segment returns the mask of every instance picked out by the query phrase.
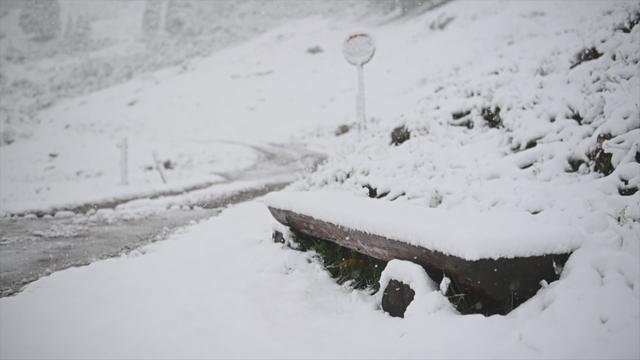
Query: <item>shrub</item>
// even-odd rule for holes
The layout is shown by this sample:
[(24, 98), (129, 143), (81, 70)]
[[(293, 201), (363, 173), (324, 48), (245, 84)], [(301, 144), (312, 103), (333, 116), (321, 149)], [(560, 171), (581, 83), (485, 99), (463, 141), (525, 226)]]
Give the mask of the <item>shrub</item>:
[(391, 144), (395, 146), (397, 146), (405, 142), (410, 139), (411, 135), (410, 131), (406, 128), (407, 127), (403, 125), (398, 127), (394, 128), (391, 134)]

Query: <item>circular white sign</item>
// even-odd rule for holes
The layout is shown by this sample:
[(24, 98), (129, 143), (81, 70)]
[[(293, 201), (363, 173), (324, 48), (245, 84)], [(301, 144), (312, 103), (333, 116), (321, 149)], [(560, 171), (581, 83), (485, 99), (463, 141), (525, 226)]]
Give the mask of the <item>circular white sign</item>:
[(373, 37), (365, 33), (353, 33), (346, 38), (343, 44), (343, 53), (346, 60), (350, 63), (357, 66), (361, 66), (369, 62), (375, 53), (375, 43)]

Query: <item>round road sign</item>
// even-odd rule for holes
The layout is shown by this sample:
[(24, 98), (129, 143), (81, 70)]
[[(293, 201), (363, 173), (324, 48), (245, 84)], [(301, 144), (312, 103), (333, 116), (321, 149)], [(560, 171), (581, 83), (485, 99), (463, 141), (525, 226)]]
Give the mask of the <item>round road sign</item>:
[(375, 43), (373, 37), (365, 33), (358, 32), (350, 35), (346, 38), (343, 44), (343, 53), (346, 60), (350, 63), (357, 66), (361, 66), (369, 62), (375, 53)]

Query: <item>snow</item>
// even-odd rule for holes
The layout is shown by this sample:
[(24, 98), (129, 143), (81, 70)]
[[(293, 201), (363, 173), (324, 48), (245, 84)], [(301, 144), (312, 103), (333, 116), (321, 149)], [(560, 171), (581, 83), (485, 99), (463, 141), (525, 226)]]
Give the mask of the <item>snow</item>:
[[(446, 292), (446, 287), (438, 293), (438, 285), (431, 280), (424, 269), (418, 265), (408, 261), (394, 259), (388, 262), (380, 277), (380, 289), (385, 289), (391, 279), (396, 280), (408, 285), (414, 292), (414, 298), (407, 308), (404, 317), (407, 318), (419, 318), (425, 314), (431, 314), (439, 311), (442, 312), (456, 313), (452, 306), (444, 295)], [(383, 291), (380, 291), (377, 296), (378, 302), (381, 305)], [(443, 278), (443, 283), (447, 278)]]
[(396, 280), (408, 285), (415, 292), (417, 296), (423, 295), (437, 290), (438, 289), (437, 285), (431, 280), (424, 269), (418, 265), (408, 261), (394, 259), (388, 262), (379, 279), (380, 289), (385, 289), (391, 279)]
[(569, 226), (567, 219), (563, 219), (562, 214), (546, 212), (534, 215), (525, 212), (505, 211), (497, 211), (475, 212), (471, 211), (434, 209), (405, 203), (386, 202), (362, 196), (356, 196), (344, 191), (319, 191), (304, 192), (286, 191), (268, 194), (265, 199), (266, 205), (279, 209), (292, 211), (334, 224), (389, 238), (469, 260), (523, 257), (550, 254), (568, 253), (579, 247), (584, 240), (579, 231)]
[[(264, 148), (273, 143), (291, 143), (290, 139), (321, 124), (336, 124), (348, 115), (351, 102), (347, 96), (336, 96), (335, 88), (348, 88), (352, 84), (344, 74), (350, 69), (341, 57), (342, 71), (329, 71), (339, 52), (346, 24), (318, 17), (303, 20), (293, 20), (259, 36), (201, 59), (136, 77), (129, 81), (83, 95), (56, 101), (38, 113), (35, 122), (29, 129), (29, 136), (2, 147), (0, 154), (0, 214), (22, 213), (36, 210), (71, 207), (79, 204), (106, 201), (119, 198), (148, 196), (165, 191), (173, 191), (223, 180), (226, 173), (235, 172), (260, 163), (263, 154), (257, 148)], [(129, 141), (129, 186), (120, 185), (120, 151), (117, 146), (125, 137)], [(166, 170), (168, 184), (164, 184), (154, 169), (154, 150), (162, 162), (169, 161), (175, 166)], [(317, 55), (308, 54), (305, 50), (313, 45), (322, 47), (324, 52)], [(305, 30), (302, 35), (297, 30), (302, 26)], [(315, 32), (314, 39), (306, 36)]]
[[(311, 253), (298, 252), (271, 241), (272, 218), (261, 202), (251, 202), (228, 209), (218, 216), (181, 230), (165, 241), (150, 245), (133, 254), (55, 273), (30, 285), (20, 295), (0, 299), (0, 358), (227, 358), (231, 357), (292, 358), (630, 358), (638, 357), (640, 279), (638, 262), (626, 255), (600, 248), (583, 248), (567, 264), (561, 280), (550, 284), (530, 300), (506, 316), (459, 315), (437, 300), (442, 295), (437, 291), (409, 308), (405, 319), (390, 318), (378, 308), (376, 296), (336, 284)], [(578, 261), (590, 257), (591, 263)]]
[[(612, 166), (633, 161), (640, 123), (640, 69), (639, 30), (625, 33), (613, 29), (638, 9), (637, 4), (622, 2), (591, 2), (587, 5), (570, 2), (519, 2), (496, 5), (468, 2), (453, 2), (410, 21), (374, 32), (379, 50), (367, 68), (367, 109), (371, 116), (366, 133), (346, 133), (327, 163), (297, 186), (298, 190), (334, 188), (361, 194), (365, 185), (374, 188), (383, 200), (411, 202), (423, 206), (439, 206), (446, 209), (537, 211), (555, 210), (576, 218), (585, 218), (591, 211), (584, 203), (617, 203), (605, 209), (612, 216), (626, 208), (635, 208), (640, 201), (637, 195), (622, 197), (616, 195), (623, 182), (604, 178), (594, 169), (594, 161), (590, 158), (600, 145), (612, 154)], [(592, 44), (605, 55), (569, 69), (576, 53)], [(412, 134), (411, 139), (397, 147), (389, 146), (391, 129), (405, 124)], [(499, 106), (502, 127), (491, 129), (483, 118), (483, 110), (495, 111)], [(443, 30), (430, 28), (430, 24), (442, 17), (454, 18)], [(569, 160), (586, 162), (577, 173), (570, 168)], [(573, 112), (580, 113), (582, 124), (571, 118)], [(467, 113), (456, 121), (452, 115)], [(461, 122), (473, 129), (453, 125)], [(611, 140), (602, 140), (605, 133)]]
[[(266, 183), (291, 181), (291, 174), (259, 173), (234, 185), (223, 182), (260, 164), (275, 152), (268, 145), (293, 141), (289, 153), (303, 153), (302, 144), (330, 154), (320, 171), (303, 176), (289, 191), (341, 195), (340, 205), (321, 215), (354, 221), (345, 209), (400, 209), (389, 216), (400, 223), (411, 218), (404, 211), (434, 217), (466, 243), (441, 242), (450, 252), (473, 258), (574, 249), (558, 281), (545, 285), (536, 295), (506, 316), (459, 315), (448, 306), (440, 291), (431, 291), (401, 319), (388, 317), (378, 307), (375, 295), (335, 284), (312, 253), (301, 253), (270, 241), (274, 222), (263, 203), (251, 202), (233, 208), (129, 255), (55, 273), (29, 285), (23, 293), (0, 299), (0, 358), (233, 358), (640, 358), (640, 192), (624, 197), (619, 189), (639, 184), (637, 157), (640, 120), (640, 25), (628, 33), (616, 29), (639, 9), (638, 2), (453, 2), (400, 19), (330, 20), (323, 16), (290, 19), (279, 26), (225, 38), (225, 48), (189, 62), (184, 60), (200, 50), (198, 41), (183, 48), (96, 37), (94, 54), (77, 48), (61, 58), (55, 52), (34, 50), (33, 63), (12, 63), (24, 55), (8, 41), (17, 37), (6, 28), (17, 19), (15, 11), (1, 19), (2, 73), (0, 77), (2, 127), (0, 155), (0, 214), (62, 208), (69, 205), (157, 194), (220, 181), (216, 186), (185, 196), (138, 200), (114, 209), (100, 210), (87, 216), (108, 219), (179, 207)], [(355, 70), (341, 56), (342, 41), (355, 25), (376, 38), (377, 54), (365, 67), (368, 121), (366, 129), (333, 137), (337, 125), (354, 125)], [(130, 186), (119, 186), (119, 142), (126, 137), (130, 146)], [(119, 5), (131, 16), (113, 38), (129, 38), (142, 2)], [(163, 185), (153, 166), (152, 152), (176, 165)], [(611, 154), (612, 173), (606, 176), (595, 169), (594, 154), (602, 149)], [(390, 131), (402, 124), (411, 131), (411, 139), (398, 146), (390, 146)], [(477, 226), (476, 239), (497, 233), (495, 248), (470, 242), (471, 225)], [(575, 66), (576, 54), (594, 46), (603, 56)], [(48, 229), (40, 235), (74, 235), (84, 231), (80, 225)], [(501, 124), (490, 128), (484, 117), (499, 107)], [(116, 17), (97, 21), (93, 31), (115, 28)], [(392, 230), (382, 221), (363, 224), (381, 231)], [(166, 57), (150, 58), (139, 49), (158, 50)], [(365, 185), (376, 190), (379, 199), (367, 200)], [(417, 229), (395, 235), (415, 240)], [(502, 236), (501, 230), (520, 239), (517, 245)], [(229, 22), (252, 24), (243, 17), (228, 17)], [(323, 52), (307, 53), (314, 46)]]

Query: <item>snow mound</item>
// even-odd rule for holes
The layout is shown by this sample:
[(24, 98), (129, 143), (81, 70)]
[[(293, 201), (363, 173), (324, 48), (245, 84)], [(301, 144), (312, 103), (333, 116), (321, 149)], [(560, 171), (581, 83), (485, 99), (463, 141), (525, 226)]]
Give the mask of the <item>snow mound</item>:
[(455, 311), (443, 293), (438, 291), (438, 285), (430, 279), (425, 270), (421, 266), (408, 261), (394, 259), (388, 262), (380, 278), (380, 291), (377, 296), (380, 304), (383, 292), (382, 290), (386, 288), (390, 280), (396, 280), (408, 285), (415, 293), (414, 298), (407, 308), (405, 314), (405, 318), (419, 317), (436, 312), (441, 309), (446, 309), (455, 314)]
[[(438, 285), (430, 279), (425, 270), (421, 266), (408, 261), (395, 259), (388, 262), (380, 277), (380, 289), (385, 289), (390, 280), (396, 280), (404, 283), (408, 285), (418, 294), (424, 294), (438, 290)], [(379, 291), (379, 295), (383, 294)]]

